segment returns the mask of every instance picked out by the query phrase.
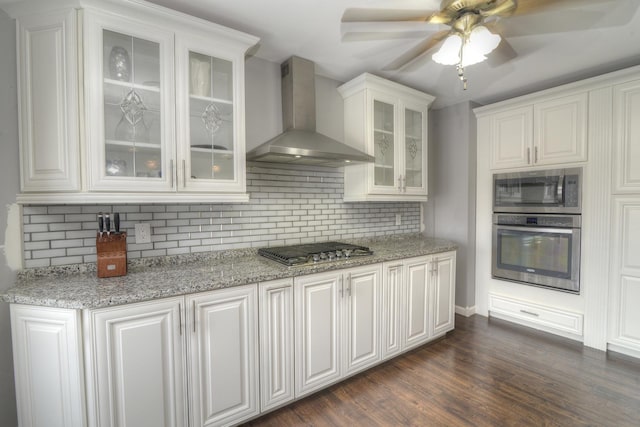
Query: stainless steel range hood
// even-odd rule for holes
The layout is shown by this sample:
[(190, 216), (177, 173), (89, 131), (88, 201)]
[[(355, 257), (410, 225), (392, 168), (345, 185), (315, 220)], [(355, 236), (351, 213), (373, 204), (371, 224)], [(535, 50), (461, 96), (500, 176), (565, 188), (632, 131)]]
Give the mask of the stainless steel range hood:
[(256, 161), (327, 166), (338, 167), (356, 163), (373, 162), (374, 157), (346, 145), (338, 141), (316, 132), (315, 85), (315, 64), (308, 60), (294, 56), (281, 64), (282, 88), (283, 133), (249, 151), (246, 157), (247, 161)]

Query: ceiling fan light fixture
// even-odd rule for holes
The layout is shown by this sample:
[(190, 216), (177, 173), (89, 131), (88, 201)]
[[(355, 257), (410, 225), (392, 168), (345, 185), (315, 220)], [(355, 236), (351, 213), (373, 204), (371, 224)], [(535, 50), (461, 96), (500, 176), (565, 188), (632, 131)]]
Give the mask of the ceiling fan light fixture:
[(464, 67), (478, 63), (487, 59), (486, 55), (495, 49), (499, 44), (501, 40), (500, 36), (492, 33), (484, 26), (478, 25), (471, 30), (465, 42), (460, 34), (452, 34), (447, 37), (439, 50), (431, 58), (436, 62), (445, 65), (456, 65)]
[(436, 62), (443, 65), (457, 65), (460, 61), (460, 52), (462, 44), (462, 38), (457, 34), (452, 34), (447, 37), (440, 48), (436, 53), (432, 55), (432, 59)]
[(479, 25), (474, 27), (469, 36), (469, 40), (468, 45), (470, 49), (482, 55), (486, 55), (494, 50), (499, 44), (501, 40), (501, 36), (491, 33), (484, 25)]

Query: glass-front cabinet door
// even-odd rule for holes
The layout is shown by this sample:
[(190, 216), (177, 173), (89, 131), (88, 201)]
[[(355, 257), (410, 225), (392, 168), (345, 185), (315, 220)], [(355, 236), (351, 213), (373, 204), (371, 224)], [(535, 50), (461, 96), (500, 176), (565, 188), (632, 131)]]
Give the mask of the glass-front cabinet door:
[(396, 155), (395, 151), (396, 147), (395, 122), (395, 106), (375, 99), (373, 103), (374, 115), (374, 124), (373, 128), (374, 150), (375, 163), (374, 170), (374, 186), (394, 186), (394, 182), (396, 175)]
[(167, 191), (174, 187), (172, 164), (175, 141), (173, 129), (173, 35), (154, 27), (149, 27), (140, 23), (86, 11), (85, 16), (86, 104), (86, 129), (89, 142), (87, 150), (89, 189), (109, 191)]
[(426, 134), (426, 122), (427, 108), (422, 105), (410, 105), (406, 103), (403, 106), (404, 129), (403, 136), (404, 141), (403, 148), (404, 172), (401, 178), (402, 186), (402, 191), (406, 193), (426, 194), (426, 172), (427, 156), (426, 143), (427, 139)]
[(371, 191), (378, 192), (397, 192), (400, 185), (399, 174), (400, 161), (399, 138), (399, 127), (397, 103), (395, 99), (372, 91), (369, 105), (372, 110), (370, 117), (372, 118), (372, 128), (373, 154), (376, 160), (372, 166), (373, 179), (370, 181), (372, 185)]
[(245, 192), (244, 167), (244, 138), (239, 138), (240, 133), (244, 131), (244, 123), (238, 99), (245, 95), (240, 93), (243, 87), (238, 80), (238, 68), (243, 71), (244, 56), (237, 53), (218, 50), (212, 44), (193, 36), (187, 37), (177, 36), (177, 96), (179, 104), (183, 106), (178, 112), (178, 138), (181, 143), (179, 150), (180, 161), (178, 179), (179, 191), (216, 191)]

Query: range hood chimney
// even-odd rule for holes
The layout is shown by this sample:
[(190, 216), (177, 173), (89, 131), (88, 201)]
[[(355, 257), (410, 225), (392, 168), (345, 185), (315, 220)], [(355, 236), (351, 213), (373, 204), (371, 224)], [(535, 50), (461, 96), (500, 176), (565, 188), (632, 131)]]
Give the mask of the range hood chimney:
[(338, 141), (316, 132), (315, 85), (315, 64), (308, 60), (294, 56), (281, 64), (282, 92), (283, 133), (253, 149), (247, 153), (246, 160), (251, 161), (330, 166), (338, 167), (356, 163), (373, 162), (374, 157), (346, 145)]

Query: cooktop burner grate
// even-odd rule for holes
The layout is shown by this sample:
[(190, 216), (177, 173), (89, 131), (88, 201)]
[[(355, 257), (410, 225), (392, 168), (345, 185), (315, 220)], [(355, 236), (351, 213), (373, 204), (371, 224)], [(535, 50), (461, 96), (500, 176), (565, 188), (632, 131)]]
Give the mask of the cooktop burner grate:
[(258, 254), (289, 266), (345, 259), (357, 256), (373, 255), (373, 251), (366, 247), (338, 242), (322, 242), (318, 243), (263, 248), (259, 248)]

